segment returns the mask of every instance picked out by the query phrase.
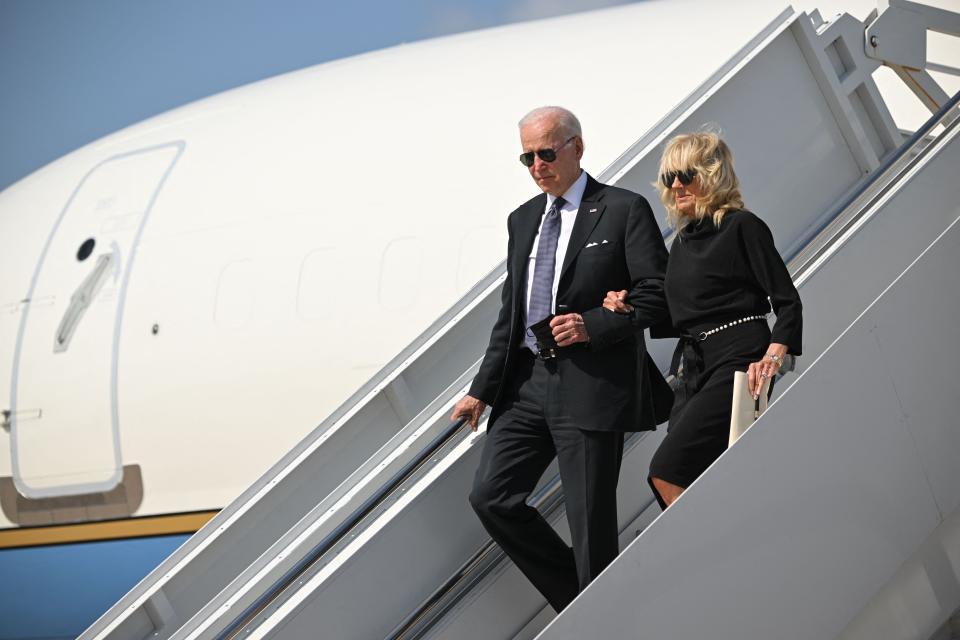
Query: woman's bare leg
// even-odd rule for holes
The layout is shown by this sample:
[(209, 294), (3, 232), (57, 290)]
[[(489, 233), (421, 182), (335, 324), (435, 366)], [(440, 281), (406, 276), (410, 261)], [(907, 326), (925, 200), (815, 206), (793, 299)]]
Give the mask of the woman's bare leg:
[(668, 507), (684, 492), (685, 488), (673, 484), (656, 477), (651, 477), (651, 481), (655, 489), (659, 494), (663, 501)]

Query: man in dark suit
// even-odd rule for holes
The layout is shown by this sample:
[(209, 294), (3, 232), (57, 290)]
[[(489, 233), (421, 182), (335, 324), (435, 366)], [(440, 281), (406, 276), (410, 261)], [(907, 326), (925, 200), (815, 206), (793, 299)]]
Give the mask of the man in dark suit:
[[(483, 453), (469, 500), (487, 530), (558, 612), (563, 609), (618, 553), (616, 494), (625, 431), (653, 430), (668, 415), (673, 395), (646, 352), (643, 330), (667, 317), (663, 286), (667, 252), (648, 202), (638, 194), (597, 182), (579, 168), (584, 149), (580, 125), (571, 112), (558, 107), (544, 107), (531, 112), (520, 121), (521, 160), (543, 192), (512, 212), (508, 219), (508, 266), (501, 307), (483, 362), (468, 394), (454, 407), (453, 418), (466, 417), (475, 430), (486, 405), (492, 406)], [(553, 457), (558, 459), (573, 547), (568, 546), (526, 500)], [(607, 291), (628, 290), (629, 314), (614, 313), (601, 306)], [(548, 326), (556, 345), (537, 342), (528, 327), (555, 313)]]

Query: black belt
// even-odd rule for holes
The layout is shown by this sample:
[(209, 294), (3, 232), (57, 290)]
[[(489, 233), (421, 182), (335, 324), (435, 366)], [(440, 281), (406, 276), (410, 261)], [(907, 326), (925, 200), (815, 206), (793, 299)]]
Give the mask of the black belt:
[(675, 397), (672, 413), (680, 409), (692, 395), (696, 392), (700, 385), (700, 378), (704, 371), (705, 366), (702, 347), (702, 343), (712, 335), (737, 326), (755, 321), (766, 320), (766, 315), (754, 315), (724, 323), (707, 330), (697, 331), (691, 334), (687, 333), (682, 333), (672, 358), (670, 372), (674, 376), (671, 384)]
[(553, 361), (568, 358), (587, 348), (587, 343), (583, 342), (579, 342), (562, 347), (556, 346), (538, 347), (538, 353), (534, 354), (540, 361)]
[(577, 344), (564, 347), (551, 347), (541, 348), (535, 353), (525, 346), (520, 346), (520, 351), (527, 354), (532, 359), (539, 360), (545, 362), (555, 361), (569, 357), (576, 350)]

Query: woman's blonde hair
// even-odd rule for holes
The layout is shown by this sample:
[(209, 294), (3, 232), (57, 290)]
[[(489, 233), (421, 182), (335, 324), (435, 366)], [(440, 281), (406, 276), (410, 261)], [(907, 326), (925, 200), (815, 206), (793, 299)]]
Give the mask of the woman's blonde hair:
[(662, 155), (657, 180), (654, 184), (658, 189), (661, 200), (667, 211), (667, 220), (671, 227), (681, 227), (685, 216), (677, 209), (671, 188), (664, 185), (660, 177), (670, 172), (694, 169), (700, 186), (701, 196), (696, 199), (694, 219), (698, 221), (711, 214), (714, 222), (719, 227), (726, 211), (744, 208), (738, 180), (735, 173), (732, 153), (727, 145), (716, 133), (705, 131), (674, 136), (668, 143)]

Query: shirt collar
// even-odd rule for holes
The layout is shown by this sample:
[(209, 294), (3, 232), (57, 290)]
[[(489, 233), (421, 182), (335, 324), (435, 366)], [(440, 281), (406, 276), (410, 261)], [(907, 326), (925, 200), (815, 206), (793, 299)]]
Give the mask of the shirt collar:
[[(578, 210), (587, 184), (587, 173), (581, 169), (579, 176), (577, 179), (562, 196), (566, 203), (562, 208), (569, 210)], [(546, 210), (548, 211), (556, 198), (552, 194), (547, 194)]]

